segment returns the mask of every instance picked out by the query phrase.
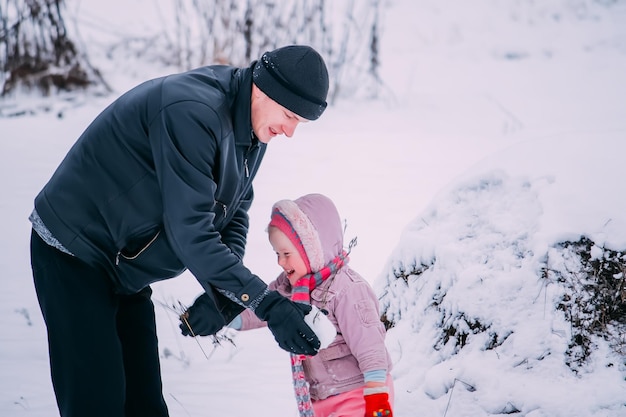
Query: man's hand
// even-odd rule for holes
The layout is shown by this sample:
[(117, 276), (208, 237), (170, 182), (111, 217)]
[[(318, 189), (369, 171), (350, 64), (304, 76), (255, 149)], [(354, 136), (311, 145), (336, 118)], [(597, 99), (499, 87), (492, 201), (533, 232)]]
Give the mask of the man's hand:
[(312, 307), (308, 304), (292, 302), (275, 291), (270, 291), (255, 310), (256, 315), (267, 323), (280, 347), (288, 352), (312, 356), (316, 354), (320, 347), (320, 341), (311, 328), (305, 323), (304, 318), (307, 313), (311, 311)]
[(179, 327), (183, 336), (207, 336), (215, 334), (225, 326), (225, 321), (223, 317), (219, 312), (213, 301), (208, 294), (204, 293), (196, 299), (191, 307), (180, 316), (180, 323)]

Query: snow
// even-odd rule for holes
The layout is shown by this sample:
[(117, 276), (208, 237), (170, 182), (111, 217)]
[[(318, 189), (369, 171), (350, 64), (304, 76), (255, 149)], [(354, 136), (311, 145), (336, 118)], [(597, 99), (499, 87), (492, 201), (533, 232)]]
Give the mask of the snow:
[[(585, 234), (601, 247), (626, 250), (626, 216), (622, 171), (626, 140), (626, 2), (581, 0), (509, 1), (481, 0), (388, 0), (383, 27), (381, 72), (387, 88), (380, 101), (340, 101), (331, 106), (319, 121), (299, 127), (293, 139), (274, 138), (258, 177), (245, 264), (269, 283), (279, 272), (264, 230), (274, 201), (320, 191), (332, 198), (347, 223), (346, 238), (359, 237), (350, 264), (370, 281), (382, 298), (402, 319), (388, 334), (387, 343), (393, 359), (397, 417), (488, 416), (520, 410), (525, 417), (626, 416), (624, 359), (615, 356), (607, 343), (597, 339), (589, 364), (576, 375), (563, 363), (571, 327), (552, 307), (564, 289), (537, 276), (546, 254), (555, 243)], [(85, 126), (118, 94), (144, 79), (172, 70), (133, 61), (106, 59), (105, 46), (117, 40), (113, 33), (135, 35), (162, 23), (168, 8), (155, 9), (146, 1), (129, 2), (84, 0), (68, 6), (75, 20), (95, 66), (100, 68), (116, 93), (77, 105), (67, 102), (60, 118), (56, 112), (0, 120), (0, 228), (3, 232), (0, 271), (0, 415), (46, 417), (58, 415), (50, 382), (45, 328), (32, 285), (28, 249), (31, 202)], [(172, 417), (211, 415), (243, 416), (262, 415), (298, 416), (292, 392), (288, 353), (279, 350), (267, 329), (228, 333), (234, 342), (213, 346), (209, 337), (196, 340), (180, 336), (175, 312), (162, 305), (190, 304), (201, 289), (188, 273), (179, 278), (154, 285), (165, 395)], [(459, 326), (458, 312), (477, 318), (505, 340), (494, 349), (485, 349), (488, 333), (471, 334), (463, 350), (438, 341), (442, 319)], [(421, 276), (411, 276), (405, 286), (387, 283), (394, 268), (416, 260), (430, 267)], [(438, 294), (439, 308), (428, 307)]]
[(316, 334), (320, 341), (320, 349), (328, 348), (338, 334), (334, 326), (328, 318), (316, 306), (312, 306), (312, 310), (305, 316), (305, 322)]

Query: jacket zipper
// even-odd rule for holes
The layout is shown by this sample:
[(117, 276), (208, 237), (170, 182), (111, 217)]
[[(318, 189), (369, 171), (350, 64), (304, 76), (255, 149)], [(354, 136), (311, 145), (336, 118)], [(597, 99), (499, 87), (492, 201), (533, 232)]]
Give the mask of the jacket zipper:
[(149, 247), (151, 246), (158, 237), (160, 235), (161, 231), (159, 230), (156, 234), (139, 252), (132, 256), (127, 256), (122, 253), (121, 250), (117, 253), (115, 261), (116, 266), (119, 265), (119, 258), (120, 256), (127, 260), (134, 260), (138, 257)]
[(244, 157), (244, 165), (245, 175), (248, 179), (250, 175), (248, 163), (248, 156), (253, 150), (259, 146), (259, 144), (258, 139), (256, 139), (254, 134), (251, 130), (251, 135), (252, 141), (251, 145), (248, 148)]

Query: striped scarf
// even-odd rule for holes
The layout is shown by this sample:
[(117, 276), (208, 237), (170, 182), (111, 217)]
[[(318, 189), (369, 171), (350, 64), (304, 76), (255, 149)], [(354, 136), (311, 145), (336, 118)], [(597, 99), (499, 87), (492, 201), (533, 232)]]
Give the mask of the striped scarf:
[[(291, 299), (296, 302), (310, 304), (310, 292), (319, 285), (335, 274), (342, 266), (348, 263), (348, 253), (343, 250), (343, 253), (335, 258), (320, 270), (314, 273), (309, 274), (299, 279), (293, 287)], [(309, 389), (309, 385), (306, 381), (302, 362), (306, 357), (305, 355), (291, 354), (291, 364), (293, 379), (294, 389), (300, 417), (314, 417), (314, 412), (312, 406)]]

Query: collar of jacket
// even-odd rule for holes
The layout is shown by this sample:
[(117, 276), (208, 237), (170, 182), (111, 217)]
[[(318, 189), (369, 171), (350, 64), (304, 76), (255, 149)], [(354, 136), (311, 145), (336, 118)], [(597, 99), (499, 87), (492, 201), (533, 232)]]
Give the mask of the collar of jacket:
[(231, 112), (233, 119), (233, 128), (236, 145), (250, 146), (255, 136), (252, 129), (251, 116), (252, 69), (256, 61), (248, 68), (242, 68), (236, 71), (231, 81), (232, 91), (237, 91), (234, 101), (231, 107)]

